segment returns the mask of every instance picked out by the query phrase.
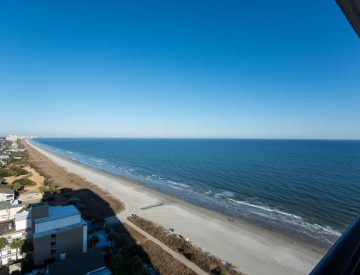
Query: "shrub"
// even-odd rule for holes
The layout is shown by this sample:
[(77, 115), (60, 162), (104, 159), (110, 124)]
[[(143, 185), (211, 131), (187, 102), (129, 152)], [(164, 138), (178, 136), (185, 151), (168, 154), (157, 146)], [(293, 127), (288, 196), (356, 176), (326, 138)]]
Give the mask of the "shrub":
[(159, 246), (153, 242), (148, 240), (141, 245), (142, 247), (149, 257), (154, 267), (162, 274), (167, 274), (188, 275), (195, 275), (196, 273), (176, 259), (171, 255)]
[(45, 193), (51, 193), (49, 194), (59, 193), (60, 191), (59, 187), (57, 186), (53, 183), (49, 183), (46, 185), (42, 186), (39, 188), (40, 192)]
[(13, 172), (10, 170), (9, 169), (0, 167), (0, 177), (6, 177), (13, 176)]
[(159, 240), (168, 246), (175, 251), (181, 252), (184, 256), (197, 265), (203, 270), (212, 274), (219, 274), (223, 273), (230, 274), (242, 274), (237, 271), (235, 267), (230, 264), (225, 265), (222, 260), (214, 256), (209, 253), (204, 251), (200, 248), (190, 242), (188, 242), (174, 234), (171, 233), (166, 229), (160, 225), (154, 223), (141, 217), (135, 215), (127, 218), (128, 220), (135, 224), (145, 231)]
[(112, 273), (113, 274), (117, 275), (118, 274), (138, 274), (136, 275), (148, 274), (144, 268), (144, 266), (141, 260), (138, 256), (130, 257), (124, 257), (118, 254), (114, 254), (116, 255), (113, 255), (110, 261), (110, 269)]
[(36, 185), (36, 183), (28, 178), (26, 177), (24, 178), (22, 178), (17, 180), (13, 182), (13, 186), (15, 183), (19, 183), (22, 186), (29, 186)]
[(15, 182), (14, 184), (13, 182), (12, 189), (17, 190), (21, 189), (22, 185), (18, 182)]
[(11, 167), (11, 169), (13, 173), (13, 175), (18, 176), (24, 175), (28, 174), (28, 170), (27, 172), (26, 170), (19, 167)]

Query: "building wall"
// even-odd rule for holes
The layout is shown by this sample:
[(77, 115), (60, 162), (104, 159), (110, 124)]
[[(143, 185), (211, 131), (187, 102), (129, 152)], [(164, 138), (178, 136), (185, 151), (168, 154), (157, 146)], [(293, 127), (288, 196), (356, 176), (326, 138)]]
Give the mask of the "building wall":
[(1, 209), (0, 212), (0, 222), (2, 222), (14, 219), (15, 218), (15, 214), (23, 208), (23, 205), (19, 205), (18, 207), (14, 207), (5, 209)]
[[(17, 254), (15, 249), (10, 249), (10, 245), (8, 245), (3, 249), (1, 250), (0, 257), (0, 265), (4, 265), (17, 260), (23, 258), (23, 255), (19, 252), (21, 251), (17, 251)], [(2, 237), (3, 237), (7, 240), (9, 244), (16, 239), (26, 239), (27, 234), (26, 233), (26, 232), (22, 230), (23, 231), (15, 231), (6, 233), (1, 236)]]
[(14, 194), (12, 194), (0, 193), (0, 201), (10, 201), (14, 200)]
[(59, 219), (47, 221), (48, 222), (35, 223), (35, 233), (40, 233), (59, 228), (71, 225), (76, 224), (81, 222), (81, 217), (79, 213), (78, 215), (76, 215)]
[[(57, 232), (55, 238), (52, 238), (50, 232), (47, 236), (38, 237), (33, 239), (34, 253), (34, 265), (42, 265), (44, 261), (53, 257), (57, 260), (60, 260), (60, 253), (66, 253), (66, 258), (82, 254), (83, 252), (83, 225), (79, 223), (79, 226), (68, 230), (64, 231)], [(54, 245), (51, 244), (52, 240), (56, 240)]]
[(82, 254), (83, 252), (83, 226), (79, 226), (79, 227), (69, 231), (63, 232), (62, 232), (56, 236), (56, 260), (60, 260), (60, 254), (62, 253), (66, 253), (66, 258)]
[(33, 257), (34, 263), (35, 265), (39, 265), (43, 264), (43, 261), (51, 258), (51, 245), (50, 247), (51, 239), (51, 235), (47, 235), (40, 238), (33, 239)]
[(0, 259), (0, 263), (1, 265), (5, 265), (9, 263), (23, 258), (23, 256), (18, 249), (17, 253), (15, 249), (10, 249), (10, 247), (8, 246), (1, 250)]
[(31, 227), (31, 219), (21, 219), (23, 220), (15, 221), (15, 226), (16, 230), (24, 230)]

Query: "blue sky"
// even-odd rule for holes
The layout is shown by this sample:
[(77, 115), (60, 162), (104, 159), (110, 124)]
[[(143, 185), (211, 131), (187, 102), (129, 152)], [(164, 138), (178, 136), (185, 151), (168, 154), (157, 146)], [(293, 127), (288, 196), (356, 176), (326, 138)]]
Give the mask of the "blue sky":
[(177, 137), (252, 138), (329, 138), (360, 139), (360, 41), (334, 1), (321, 0), (315, 1), (214, 1), (210, 0), (156, 1), (100, 1), (2, 1), (0, 5), (0, 88), (1, 116), (0, 135), (11, 133), (42, 136)]

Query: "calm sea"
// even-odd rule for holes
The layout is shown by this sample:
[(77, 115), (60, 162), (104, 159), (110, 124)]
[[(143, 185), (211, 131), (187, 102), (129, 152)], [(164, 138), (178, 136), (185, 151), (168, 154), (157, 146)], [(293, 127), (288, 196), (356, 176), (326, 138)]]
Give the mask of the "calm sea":
[(252, 222), (292, 236), (317, 242), (326, 246), (334, 242), (344, 230), (360, 212), (360, 141), (273, 140), (217, 140), (195, 139), (36, 139), (34, 142), (48, 149), (71, 159), (98, 169), (135, 180), (149, 187), (180, 198), (192, 203)]

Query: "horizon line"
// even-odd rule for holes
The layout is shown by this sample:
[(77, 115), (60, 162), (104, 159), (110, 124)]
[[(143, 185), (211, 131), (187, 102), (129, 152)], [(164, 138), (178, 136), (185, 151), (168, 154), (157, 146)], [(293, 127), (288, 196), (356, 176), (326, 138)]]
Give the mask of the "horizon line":
[(319, 141), (360, 141), (360, 138), (322, 138), (260, 138), (252, 137), (254, 138), (240, 137), (140, 137), (132, 136), (126, 137), (96, 136), (53, 136), (49, 137), (41, 136), (37, 136), (32, 138), (25, 138), (28, 139), (42, 139), (40, 138), (47, 139), (172, 139), (205, 140), (297, 140), (302, 141), (300, 140)]

